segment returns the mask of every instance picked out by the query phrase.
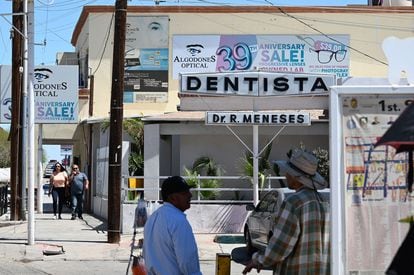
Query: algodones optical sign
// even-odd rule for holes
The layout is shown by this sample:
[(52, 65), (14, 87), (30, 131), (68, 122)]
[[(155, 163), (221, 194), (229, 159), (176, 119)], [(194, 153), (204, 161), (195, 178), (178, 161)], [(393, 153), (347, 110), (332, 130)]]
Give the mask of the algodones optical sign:
[(251, 111), (247, 112), (234, 112), (226, 111), (224, 112), (206, 112), (205, 124), (210, 125), (232, 125), (247, 126), (251, 125), (274, 126), (311, 126), (310, 114), (303, 112), (288, 112), (290, 111), (282, 112), (255, 112)]
[(292, 73), (333, 74), (340, 78), (346, 78), (349, 74), (349, 35), (332, 35), (328, 37), (321, 35), (174, 35), (172, 54), (173, 78), (178, 80), (179, 74), (190, 73), (226, 72), (247, 71), (247, 70)]
[[(36, 66), (34, 70), (33, 90), (34, 94), (35, 114), (35, 123), (78, 123), (78, 66), (59, 65), (61, 66)], [(0, 66), (0, 88), (1, 96), (0, 123), (11, 123), (11, 113), (12, 109), (11, 94), (11, 66)]]

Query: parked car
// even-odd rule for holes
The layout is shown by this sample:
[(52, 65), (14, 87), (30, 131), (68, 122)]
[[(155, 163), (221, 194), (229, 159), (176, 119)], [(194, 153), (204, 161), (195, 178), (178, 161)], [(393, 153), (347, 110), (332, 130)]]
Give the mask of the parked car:
[[(256, 207), (252, 204), (246, 205), (246, 210), (252, 211), (248, 217), (244, 227), (244, 236), (248, 252), (252, 253), (257, 250), (264, 251), (273, 232), (274, 223), (284, 198), (296, 192), (287, 188), (281, 188), (270, 191), (264, 195)], [(329, 189), (319, 190), (319, 192), (325, 200), (329, 201)]]
[(56, 164), (57, 160), (50, 160), (46, 166), (44, 170), (44, 176), (42, 177), (46, 178), (49, 178), (53, 173), (54, 165)]

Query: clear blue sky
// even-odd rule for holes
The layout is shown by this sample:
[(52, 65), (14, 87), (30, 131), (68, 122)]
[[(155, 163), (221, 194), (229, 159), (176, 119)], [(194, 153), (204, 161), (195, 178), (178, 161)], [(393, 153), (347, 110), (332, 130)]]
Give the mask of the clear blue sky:
[[(73, 30), (84, 5), (115, 5), (115, 0), (111, 1), (107, 0), (34, 0), (35, 6), (35, 44), (41, 44), (45, 41), (46, 45), (35, 45), (35, 65), (55, 65), (56, 52), (73, 52), (74, 49), (70, 42)], [(345, 6), (351, 4), (367, 5), (368, 0), (224, 0), (220, 1), (214, 0), (160, 0), (160, 5), (226, 5), (230, 6), (239, 5), (255, 5), (298, 6)], [(0, 0), (0, 65), (11, 65), (11, 45), (10, 34), (12, 18), (11, 14), (12, 10), (12, 0)], [(59, 145), (45, 145), (47, 158), (61, 160)], [(132, 0), (127, 2), (129, 6), (138, 5), (154, 5), (154, 0)], [(2, 128), (9, 129), (8, 125), (0, 125)]]

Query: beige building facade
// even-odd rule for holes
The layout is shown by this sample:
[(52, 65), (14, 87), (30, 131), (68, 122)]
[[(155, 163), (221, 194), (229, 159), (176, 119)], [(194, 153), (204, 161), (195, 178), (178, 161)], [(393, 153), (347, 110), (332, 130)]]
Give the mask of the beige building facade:
[[(180, 81), (174, 61), (177, 52), (185, 50), (179, 42), (180, 37), (194, 36), (194, 45), (212, 36), (283, 36), (293, 39), (299, 37), (321, 37), (343, 46), (347, 53), (346, 74), (333, 70), (337, 77), (338, 84), (345, 83), (351, 78), (386, 78), (388, 73), (388, 63), (381, 46), (384, 39), (390, 36), (404, 38), (412, 36), (413, 9), (409, 7), (377, 7), (359, 6), (337, 7), (211, 7), (159, 6), (151, 7), (129, 6), (128, 17), (149, 18), (162, 18), (164, 30), (160, 36), (165, 36), (167, 41), (160, 41), (161, 52), (157, 69), (152, 82), (161, 82), (159, 92), (151, 90), (143, 98), (133, 93), (130, 102), (124, 102), (124, 117), (142, 117), (145, 122), (145, 187), (157, 188), (162, 177), (177, 174), (183, 175), (183, 167), (191, 167), (197, 157), (208, 155), (223, 167), (226, 176), (242, 176), (238, 162), (247, 148), (224, 126), (205, 126), (205, 111), (276, 111), (299, 110), (309, 112), (312, 120), (311, 127), (287, 127), (278, 134), (282, 126), (259, 127), (259, 143), (261, 148), (274, 137), (270, 160), (284, 158), (288, 150), (303, 143), (308, 149), (321, 148), (329, 149), (329, 91), (317, 94), (258, 97), (221, 96), (180, 94)], [(75, 47), (79, 65), (81, 85), (80, 122), (76, 129), (63, 128), (70, 133), (50, 129), (44, 125), (44, 136), (46, 140), (60, 141), (71, 140), (75, 143), (74, 154), (79, 160), (83, 169), (88, 172), (92, 183), (89, 204), (95, 214), (106, 217), (107, 209), (107, 155), (109, 136), (108, 131), (103, 131), (101, 125), (109, 116), (112, 76), (114, 21), (114, 6), (85, 6), (73, 33), (72, 43)], [(247, 144), (252, 144), (252, 128), (243, 126), (234, 126), (233, 131)], [(148, 200), (158, 200), (158, 192), (148, 191), (145, 195)], [(239, 182), (226, 180), (223, 184), (226, 188), (240, 186)], [(208, 224), (200, 222), (195, 231), (216, 226)], [(127, 163), (128, 143), (125, 144), (124, 167)], [(239, 230), (243, 221), (232, 221)], [(247, 192), (241, 195), (248, 200), (253, 197)], [(179, 72), (200, 73), (195, 66), (194, 71), (184, 70)], [(334, 40), (344, 36), (347, 44)], [(140, 66), (132, 56), (131, 66)], [(234, 193), (225, 195), (224, 199), (233, 199)], [(124, 228), (129, 224), (128, 218), (124, 218)], [(241, 184), (248, 187), (250, 182), (246, 180)], [(213, 222), (223, 223), (218, 216)], [(255, 72), (261, 68), (249, 68)], [(130, 32), (139, 31), (131, 27)], [(128, 175), (125, 166), (123, 174)], [(332, 54), (331, 59), (338, 57)], [(313, 73), (306, 70), (302, 73)], [(151, 97), (151, 92), (157, 95)], [(132, 211), (124, 208), (125, 212)]]

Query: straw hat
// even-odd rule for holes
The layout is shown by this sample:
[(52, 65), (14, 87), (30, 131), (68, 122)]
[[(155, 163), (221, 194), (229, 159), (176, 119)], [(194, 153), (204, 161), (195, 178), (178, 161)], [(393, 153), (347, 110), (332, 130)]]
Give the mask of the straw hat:
[(328, 188), (328, 184), (326, 180), (317, 172), (318, 162), (317, 158), (312, 154), (301, 149), (297, 149), (292, 152), (291, 158), (287, 161), (274, 161), (279, 167), (282, 176), (287, 173), (294, 177), (305, 186), (312, 189), (321, 189)]

